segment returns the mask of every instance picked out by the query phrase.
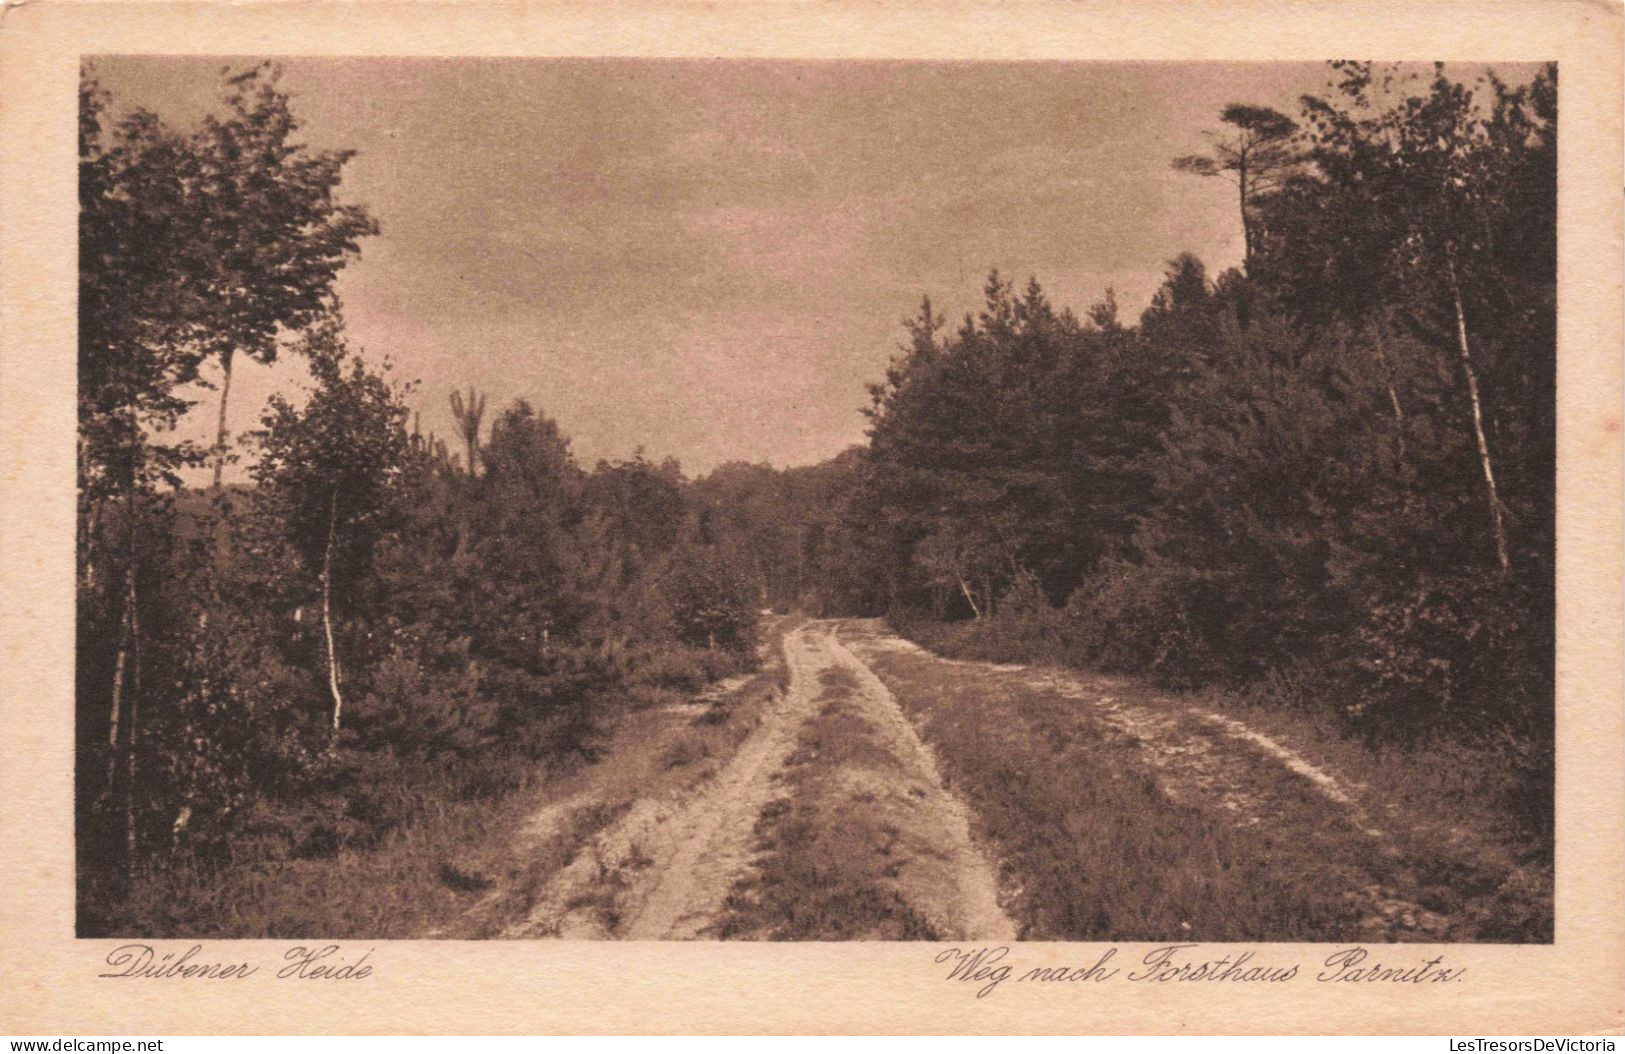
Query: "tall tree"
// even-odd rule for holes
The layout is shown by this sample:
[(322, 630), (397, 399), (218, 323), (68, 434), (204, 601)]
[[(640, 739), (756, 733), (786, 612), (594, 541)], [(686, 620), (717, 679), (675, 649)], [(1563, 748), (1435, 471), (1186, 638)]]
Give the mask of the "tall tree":
[(1219, 116), (1224, 128), (1208, 134), (1214, 143), (1211, 154), (1182, 156), (1172, 163), (1175, 169), (1206, 177), (1224, 176), (1235, 183), (1238, 191), (1239, 214), (1244, 238), (1244, 266), (1249, 266), (1258, 248), (1253, 213), (1257, 198), (1279, 188), (1298, 166), (1299, 158), (1293, 140), (1297, 126), (1291, 118), (1271, 108), (1232, 103), (1224, 108)]
[(378, 233), (378, 226), (362, 206), (340, 204), (334, 196), (353, 151), (316, 150), (296, 139), (299, 125), (275, 64), (264, 63), (226, 78), (225, 114), (207, 116), (188, 144), (193, 177), (186, 184), (187, 240), (162, 246), (163, 252), (177, 258), (207, 311), (200, 334), (204, 352), (220, 362), (221, 373), (213, 482), (219, 488), (227, 455), (227, 410), (235, 356), (241, 353), (266, 364), (276, 360), (282, 338), (317, 323), (333, 306), (333, 284), (340, 269), (359, 252), (359, 239)]
[[(1530, 320), (1549, 316), (1549, 294), (1527, 276), (1547, 269), (1552, 253), (1543, 250), (1537, 268), (1515, 262), (1521, 254), (1510, 247), (1526, 232), (1544, 246), (1542, 231), (1553, 226), (1538, 201), (1551, 208), (1554, 187), (1533, 196), (1555, 139), (1555, 94), (1542, 86), (1555, 83), (1555, 71), (1546, 71), (1526, 90), (1513, 92), (1500, 85), (1495, 103), (1486, 108), (1469, 88), (1448, 78), (1440, 65), (1423, 91), (1407, 91), (1397, 70), (1379, 76), (1369, 63), (1334, 63), (1340, 75), (1335, 95), (1304, 98), (1310, 171), (1293, 180), (1265, 206), (1271, 272), (1289, 309), (1305, 319), (1340, 318), (1357, 326), (1375, 325), (1379, 355), (1386, 357), (1388, 320), (1397, 319), (1425, 345), (1455, 360), (1463, 418), (1474, 445), (1490, 545), (1500, 572), (1511, 569), (1513, 545), (1507, 523), (1492, 421), (1512, 407), (1489, 407), (1480, 375), (1502, 331), (1544, 346), (1552, 337), (1530, 326)], [(1543, 362), (1545, 355), (1525, 356), (1524, 361)]]
[(333, 735), (340, 731), (344, 706), (337, 626), (348, 603), (350, 587), (365, 575), (391, 509), (392, 488), (405, 465), (411, 446), (405, 428), (406, 410), (393, 386), (347, 348), (339, 321), (332, 316), (310, 330), (300, 350), (309, 358), (315, 385), (301, 408), (279, 394), (271, 397), (258, 438), (264, 453), (252, 471), (259, 495), (318, 584)]
[(487, 398), (470, 386), (466, 399), (455, 389), (450, 396), (450, 406), (467, 451), (467, 472), (472, 477), (477, 475), (477, 461), (479, 450), (479, 435)]
[[(904, 590), (921, 589), (939, 606), (952, 603), (971, 613), (992, 609), (999, 594), (1022, 581), (1036, 581), (1052, 599), (1064, 598), (1086, 568), (1126, 530), (1134, 448), (1152, 438), (1140, 414), (1143, 395), (1124, 373), (1130, 363), (1146, 367), (1153, 359), (1133, 356), (1122, 328), (1085, 327), (1067, 312), (1056, 312), (1035, 281), (1019, 293), (994, 273), (987, 282), (985, 308), (945, 340), (932, 336), (938, 319), (925, 313), (908, 323), (911, 341), (872, 395), (870, 441), (859, 504), (911, 580)], [(1169, 325), (1210, 316), (1212, 299), (1198, 261), (1180, 261), (1160, 303)], [(1113, 412), (1132, 406), (1122, 421)], [(1146, 370), (1150, 389), (1160, 383)]]
[(477, 651), (538, 672), (545, 664), (551, 640), (583, 614), (566, 574), (572, 531), (580, 517), (583, 475), (571, 452), (569, 441), (553, 419), (518, 399), (494, 420), (483, 456), (485, 475), (478, 480), (479, 505), (474, 522), (477, 553), (490, 578), (474, 621)]
[(149, 112), (137, 110), (113, 121), (108, 97), (86, 70), (80, 84), (79, 146), (78, 507), (77, 523), (78, 611), (80, 639), (111, 641), (106, 656), (97, 648), (80, 648), (81, 690), (106, 691), (106, 779), (99, 796), (106, 810), (123, 812), (122, 853), (127, 867), (135, 862), (134, 794), (140, 726), (142, 614), (155, 561), (147, 558), (161, 514), (160, 488), (177, 484), (179, 470), (201, 459), (193, 444), (166, 439), (190, 403), (176, 392), (198, 378), (200, 321), (208, 310), (195, 285), (163, 254), (168, 245), (186, 242), (192, 232), (187, 197), (192, 160), (185, 141)]
[(81, 80), (79, 191), (79, 468), (84, 520), (92, 524), (102, 503), (136, 485), (177, 481), (176, 472), (198, 458), (189, 444), (161, 441), (191, 405), (177, 390), (198, 378), (208, 305), (206, 296), (168, 253), (169, 246), (186, 242), (195, 231), (188, 196), (195, 163), (185, 140), (166, 127), (156, 115), (138, 109), (111, 123), (108, 96), (88, 73)]

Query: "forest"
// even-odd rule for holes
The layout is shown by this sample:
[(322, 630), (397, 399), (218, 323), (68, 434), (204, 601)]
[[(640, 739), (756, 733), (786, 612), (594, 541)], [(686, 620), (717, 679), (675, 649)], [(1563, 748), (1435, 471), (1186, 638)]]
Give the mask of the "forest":
[[(424, 391), (348, 341), (335, 279), (384, 230), (340, 189), (350, 153), (310, 149), (271, 64), (227, 76), (216, 113), (185, 131), (109, 98), (88, 68), (81, 80), (76, 785), (79, 935), (232, 932), (231, 898), (299, 868), (406, 839), (432, 817), (502, 799), (548, 771), (591, 762), (616, 719), (754, 667), (763, 612), (877, 617), (947, 656), (1114, 671), (1307, 715), (1374, 749), (1458, 749), (1513, 774), (1500, 809), (1549, 857), (1554, 804), (1557, 68), (1521, 85), (1339, 62), (1293, 115), (1239, 102), (1216, 114), (1209, 153), (1168, 160), (1185, 178), (1229, 180), (1246, 249), (1243, 264), (1215, 275), (1172, 245), (1163, 284), (1138, 319), (1122, 319), (1111, 289), (1080, 313), (1050, 301), (1039, 281), (989, 274), (982, 308), (951, 324), (923, 297), (886, 372), (867, 388), (867, 442), (811, 467), (730, 463), (693, 479), (673, 459), (579, 462), (555, 420), (523, 400), (491, 408), (474, 388), (450, 395), (458, 436), (424, 434), (409, 407)], [(309, 367), (304, 393), (271, 397), (251, 435), (225, 434), (232, 364), (293, 356)], [(219, 414), (212, 446), (175, 438), (187, 413)]]

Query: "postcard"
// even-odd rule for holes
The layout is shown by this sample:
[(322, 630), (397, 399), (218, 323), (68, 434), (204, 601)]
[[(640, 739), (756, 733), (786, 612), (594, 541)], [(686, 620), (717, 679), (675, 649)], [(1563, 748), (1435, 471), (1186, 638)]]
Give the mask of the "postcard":
[(1621, 13), (1617, 5), (1547, 2), (1391, 3), (36, 3), (0, 16), (2, 606), (3, 1030), (17, 1034), (746, 1032), (1600, 1034), (1625, 1026), (1625, 687), (1621, 673)]

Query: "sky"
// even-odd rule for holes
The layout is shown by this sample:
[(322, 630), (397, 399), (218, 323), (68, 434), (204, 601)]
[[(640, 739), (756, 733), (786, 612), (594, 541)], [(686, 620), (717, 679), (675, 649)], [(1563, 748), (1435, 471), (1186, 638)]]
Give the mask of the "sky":
[[(1300, 95), (1325, 89), (1325, 66), (1301, 64), (920, 63), (827, 61), (280, 58), (303, 138), (315, 147), (355, 149), (339, 197), (368, 207), (382, 227), (338, 281), (352, 344), (419, 385), (409, 399), (426, 430), (452, 438), (449, 392), (471, 386), (490, 394), (486, 420), (519, 397), (559, 420), (579, 460), (675, 456), (692, 476), (731, 460), (813, 464), (863, 440), (865, 384), (880, 377), (925, 293), (954, 321), (977, 306), (990, 267), (1021, 283), (1035, 275), (1055, 303), (1081, 312), (1112, 286), (1127, 319), (1146, 305), (1170, 256), (1193, 250), (1216, 272), (1240, 262), (1241, 234), (1232, 185), (1172, 171), (1171, 158), (1204, 150), (1222, 105), (1239, 100), (1295, 112)], [(119, 106), (146, 106), (183, 128), (219, 104), (221, 67), (244, 68), (253, 59), (103, 56), (90, 63)], [(271, 367), (237, 359), (228, 422), (234, 433), (253, 428), (271, 391), (298, 391), (305, 371), (292, 356)], [(209, 443), (218, 395), (204, 391), (182, 434)]]

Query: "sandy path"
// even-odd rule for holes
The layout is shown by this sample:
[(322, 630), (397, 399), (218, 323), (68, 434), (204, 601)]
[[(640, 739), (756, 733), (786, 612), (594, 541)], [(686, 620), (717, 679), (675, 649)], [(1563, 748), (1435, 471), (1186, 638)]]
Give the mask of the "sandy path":
[[(1254, 759), (1230, 751), (1214, 756), (1212, 744), (1195, 740), (1177, 718), (1186, 714), (1204, 723), (1212, 731), (1246, 744), (1301, 778), (1318, 794), (1349, 812), (1369, 837), (1384, 837), (1367, 818), (1346, 785), (1286, 746), (1236, 719), (1195, 707), (1155, 708), (1121, 701), (1115, 692), (1124, 683), (1118, 678), (1099, 675), (1067, 674), (1054, 669), (950, 659), (938, 656), (905, 639), (868, 625), (860, 633), (860, 648), (880, 652), (899, 652), (989, 674), (1023, 673), (1022, 681), (1028, 686), (1088, 703), (1101, 719), (1121, 731), (1134, 735), (1151, 755), (1151, 764), (1205, 785), (1223, 782), (1219, 764), (1247, 765)], [(1251, 803), (1232, 788), (1223, 788), (1226, 807), (1238, 812)], [(850, 625), (865, 626), (856, 619)]]
[(674, 940), (704, 938), (726, 911), (727, 898), (756, 859), (756, 823), (765, 806), (786, 794), (780, 775), (797, 743), (798, 733), (823, 699), (820, 676), (830, 668), (846, 669), (861, 685), (853, 701), (884, 736), (899, 765), (884, 775), (891, 792), (910, 803), (910, 826), (929, 843), (929, 857), (922, 856), (917, 867), (931, 879), (917, 883), (914, 892), (929, 902), (918, 905), (948, 936), (1012, 940), (1017, 929), (998, 905), (996, 873), (972, 840), (969, 814), (965, 804), (944, 788), (934, 760), (876, 675), (835, 639), (832, 623), (809, 623), (785, 635), (783, 646), (790, 686), (769, 703), (758, 725), (713, 776), (686, 794), (638, 800), (549, 881), (524, 918), (506, 928), (503, 936), (583, 939)]
[[(821, 639), (831, 662), (854, 677), (859, 687), (853, 701), (881, 736), (898, 765), (892, 785), (899, 799), (909, 803), (908, 815), (899, 818), (899, 824), (927, 845), (940, 865), (930, 867), (924, 881), (914, 881), (906, 868), (900, 877), (901, 893), (924, 915), (932, 920), (943, 940), (1016, 940), (1017, 927), (999, 905), (997, 873), (972, 837), (971, 812), (965, 802), (946, 787), (933, 754), (904, 715), (897, 702), (875, 673), (837, 639), (832, 625)], [(901, 788), (921, 788), (914, 796), (903, 796)]]
[(772, 780), (795, 745), (796, 733), (811, 712), (816, 696), (815, 683), (816, 650), (805, 627), (785, 636), (785, 653), (790, 675), (789, 689), (716, 780), (673, 816), (665, 833), (675, 848), (623, 935), (634, 940), (690, 939), (698, 936), (718, 915), (737, 877), (751, 864), (756, 817), (777, 792)]
[[(1375, 823), (1347, 784), (1276, 740), (1233, 718), (1196, 706), (1131, 701), (1130, 682), (1117, 677), (1026, 666), (945, 659), (891, 633), (874, 620), (854, 620), (846, 624), (853, 645), (859, 654), (893, 652), (954, 667), (972, 675), (1053, 693), (1086, 705), (1088, 713), (1132, 744), (1139, 759), (1156, 773), (1158, 785), (1171, 801), (1196, 803), (1204, 799), (1219, 804), (1239, 826), (1275, 825), (1279, 820), (1276, 795), (1284, 785), (1277, 781), (1257, 779), (1260, 767), (1277, 766), (1297, 779), (1295, 786), (1321, 798), (1371, 841), (1373, 854), (1395, 855), (1386, 832)], [(1374, 882), (1354, 892), (1370, 913), (1370, 930), (1398, 933), (1412, 939), (1445, 933), (1449, 921), (1384, 884)]]
[(508, 928), (504, 936), (650, 940), (699, 938), (720, 912), (736, 878), (751, 864), (754, 824), (763, 807), (779, 793), (773, 779), (795, 744), (796, 732), (809, 715), (816, 698), (817, 648), (804, 628), (790, 632), (783, 641), (791, 686), (768, 704), (760, 722), (718, 772), (691, 794), (660, 799), (640, 799), (622, 818), (600, 834), (549, 882), (526, 918)]

